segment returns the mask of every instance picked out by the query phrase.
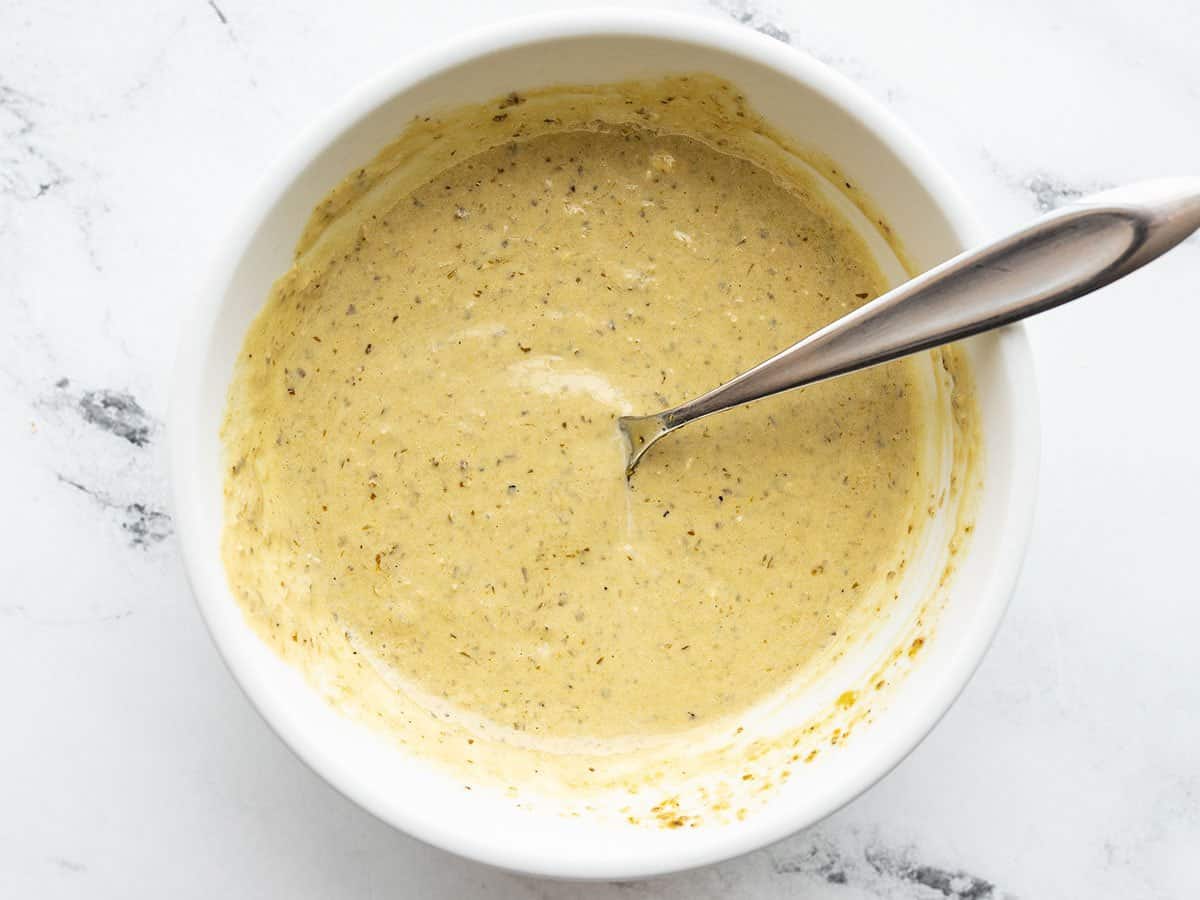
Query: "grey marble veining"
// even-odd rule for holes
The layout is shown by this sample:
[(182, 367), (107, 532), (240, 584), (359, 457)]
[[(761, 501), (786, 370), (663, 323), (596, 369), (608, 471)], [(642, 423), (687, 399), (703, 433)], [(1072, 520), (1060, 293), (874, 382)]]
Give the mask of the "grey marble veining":
[[(772, 848), (716, 867), (637, 884), (565, 885), (523, 879), (464, 862), (399, 835), (344, 800), (295, 760), (250, 708), (217, 659), (189, 596), (172, 535), (164, 457), (167, 386), (182, 312), (194, 301), (217, 241), (261, 171), (321, 109), (384, 65), (466, 27), (552, 6), (545, 0), (439, 3), (436, 13), (406, 4), (297, 2), (284, 9), (237, 0), (133, 0), (115, 5), (7, 0), (0, 8), (0, 445), (7, 472), (0, 566), (0, 673), (6, 717), (0, 762), (0, 897), (208, 897), (212, 896), (586, 898), (810, 897), (820, 900), (997, 900), (1012, 897), (1185, 897), (1200, 893), (1200, 673), (1194, 647), (1200, 624), (1192, 567), (1200, 494), (1193, 338), (1200, 329), (1200, 240), (1098, 296), (1033, 322), (1044, 426), (1041, 504), (1025, 571), (1006, 622), (980, 671), (938, 729), (889, 777), (829, 820)], [(986, 4), (676, 0), (662, 5), (735, 21), (807, 52), (861, 84), (929, 143), (995, 232), (1091, 191), (1138, 178), (1200, 170), (1200, 11), (1190, 0), (1151, 0), (1131, 7), (1062, 0)]]

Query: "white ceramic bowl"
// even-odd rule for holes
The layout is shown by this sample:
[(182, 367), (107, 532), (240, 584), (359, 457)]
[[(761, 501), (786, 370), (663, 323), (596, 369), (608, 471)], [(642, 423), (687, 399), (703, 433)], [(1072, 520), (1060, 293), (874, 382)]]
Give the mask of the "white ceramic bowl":
[(741, 823), (670, 831), (618, 826), (518, 810), (504, 796), (462, 790), (461, 781), (441, 775), (365, 728), (339, 716), (252, 634), (227, 587), (218, 548), (222, 516), (222, 471), (218, 431), (234, 361), (249, 323), (267, 297), (271, 282), (290, 265), (291, 252), (312, 207), (352, 168), (371, 158), (418, 113), (553, 83), (594, 83), (676, 72), (708, 71), (738, 84), (752, 105), (780, 130), (835, 160), (885, 215), (918, 268), (933, 266), (981, 237), (958, 190), (904, 127), (854, 85), (807, 56), (746, 28), (678, 15), (626, 11), (575, 13), (525, 19), (463, 37), (442, 48), (406, 59), (354, 92), (321, 119), (266, 176), (228, 236), (180, 350), (172, 400), (171, 459), (178, 531), (193, 588), (217, 646), (251, 701), (287, 744), (332, 785), (382, 819), (425, 841), (474, 859), (525, 873), (572, 878), (627, 878), (652, 875), (719, 861), (769, 844), (828, 815), (879, 779), (911, 751), (948, 708), (981, 660), (998, 626), (1018, 573), (1033, 509), (1038, 451), (1035, 395), (1030, 356), (1023, 332), (1015, 328), (974, 339), (967, 345), (982, 411), (985, 471), (975, 530), (936, 634), (892, 701), (855, 740), (820, 759), (819, 775), (785, 785), (774, 800)]

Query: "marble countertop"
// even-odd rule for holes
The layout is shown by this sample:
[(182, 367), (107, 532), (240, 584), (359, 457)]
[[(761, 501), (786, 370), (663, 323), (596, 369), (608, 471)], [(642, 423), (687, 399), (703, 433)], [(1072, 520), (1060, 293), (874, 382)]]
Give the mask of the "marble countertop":
[[(219, 661), (186, 586), (167, 508), (163, 419), (178, 327), (216, 243), (249, 186), (317, 111), (399, 55), (479, 23), (560, 5), (541, 0), (439, 0), (436, 15), (380, 0), (267, 4), (233, 0), (128, 0), (118, 3), (8, 0), (0, 6), (0, 453), (6, 514), (0, 528), (0, 690), (5, 711), (0, 748), (0, 897), (208, 897), (773, 898), (1183, 897), (1200, 895), (1200, 598), (1196, 583), (1200, 464), (1195, 335), (1200, 332), (1200, 239), (1098, 296), (1038, 319), (1030, 327), (1039, 369), (1044, 437), (1040, 506), (1023, 578), (993, 650), (959, 701), (931, 737), (879, 785), (827, 821), (774, 847), (720, 866), (646, 883), (584, 886), (537, 882), (470, 864), (400, 835), (345, 800), (299, 763), (253, 712)], [(814, 54), (880, 98), (929, 143), (997, 232), (1082, 192), (1143, 177), (1200, 171), (1200, 8), (1190, 0), (1113, 4), (1082, 0), (798, 4), (681, 0), (669, 6), (740, 21)]]

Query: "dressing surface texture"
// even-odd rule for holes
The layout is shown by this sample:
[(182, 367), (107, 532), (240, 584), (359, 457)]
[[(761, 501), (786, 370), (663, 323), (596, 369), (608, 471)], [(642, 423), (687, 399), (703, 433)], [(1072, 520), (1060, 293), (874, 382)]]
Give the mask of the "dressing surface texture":
[(691, 137), (624, 125), (538, 134), (472, 154), (359, 221), (335, 203), (344, 241), (320, 268), (283, 277), (245, 340), (224, 432), (229, 460), (225, 557), (231, 583), (251, 622), (286, 655), (303, 646), (308, 665), (329, 665), (331, 644), (354, 669), (331, 677), (374, 680), (474, 734), (553, 751), (631, 745), (735, 716), (829, 657), (856, 614), (880, 610), (918, 516), (923, 421), (912, 362), (899, 362), (732, 411), (672, 435), (650, 454), (627, 485), (615, 420), (696, 396), (881, 292), (882, 279), (863, 244), (813, 191)]

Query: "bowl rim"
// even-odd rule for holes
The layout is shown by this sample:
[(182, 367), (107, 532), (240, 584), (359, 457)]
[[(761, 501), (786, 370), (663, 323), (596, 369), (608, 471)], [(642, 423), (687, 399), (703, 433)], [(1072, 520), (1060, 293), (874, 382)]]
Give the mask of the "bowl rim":
[(856, 84), (804, 52), (739, 24), (685, 13), (623, 9), (596, 9), (552, 12), (520, 17), (472, 30), (405, 58), (350, 90), (298, 136), (265, 173), (218, 244), (208, 276), (184, 319), (170, 392), (169, 427), (169, 473), (177, 536), (189, 585), (219, 655), (242, 692), (287, 748), (316, 774), (357, 805), (409, 836), (467, 858), (509, 871), (554, 878), (590, 880), (651, 877), (723, 861), (775, 843), (837, 811), (879, 781), (909, 755), (951, 707), (983, 659), (997, 631), (1017, 581), (1033, 522), (1040, 440), (1032, 353), (1020, 323), (1000, 331), (1006, 371), (1021, 415), (1013, 418), (1011, 483), (1008, 498), (1008, 528), (995, 539), (995, 578), (988, 584), (976, 618), (942, 666), (942, 679), (926, 693), (918, 714), (909, 716), (861, 769), (855, 784), (803, 812), (763, 810), (734, 829), (719, 829), (724, 840), (700, 842), (681, 840), (672, 850), (614, 862), (593, 857), (554, 858), (503, 839), (483, 840), (425, 815), (384, 802), (365, 780), (318, 753), (311, 736), (283, 722), (273, 708), (271, 696), (231, 653), (214, 610), (228, 600), (228, 592), (212, 590), (212, 579), (200, 575), (206, 567), (221, 566), (200, 551), (197, 511), (189, 501), (189, 442), (197, 430), (195, 402), (205, 376), (204, 362), (231, 275), (264, 214), (329, 141), (389, 99), (456, 66), (492, 52), (565, 39), (602, 36), (652, 38), (688, 43), (751, 60), (808, 85), (859, 121), (904, 164), (938, 202), (946, 222), (962, 245), (978, 243), (983, 234), (960, 190), (910, 130)]

